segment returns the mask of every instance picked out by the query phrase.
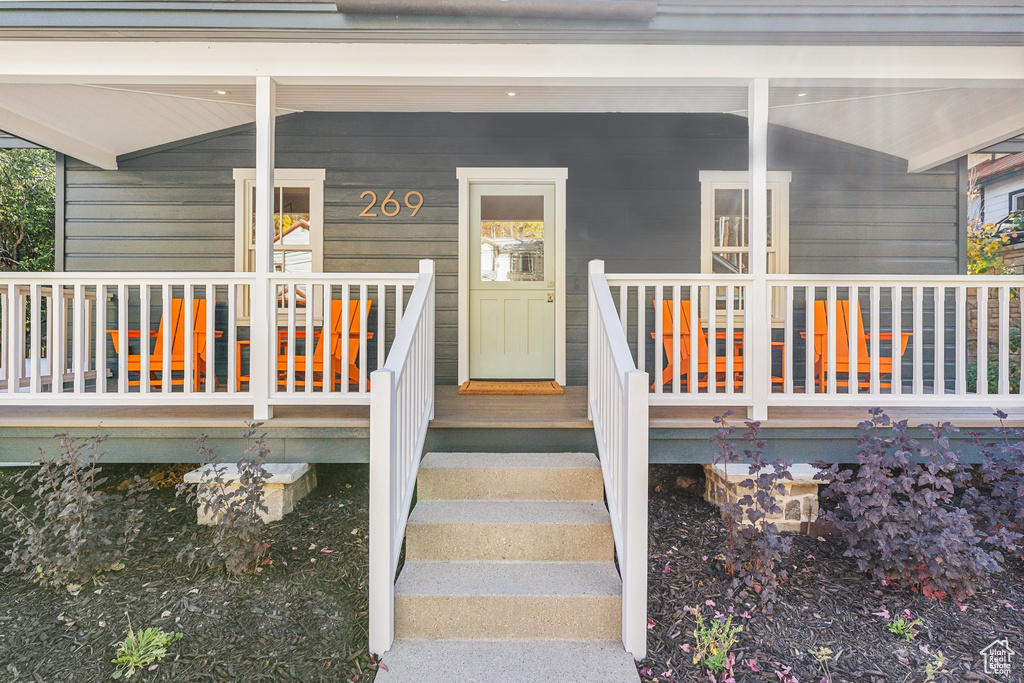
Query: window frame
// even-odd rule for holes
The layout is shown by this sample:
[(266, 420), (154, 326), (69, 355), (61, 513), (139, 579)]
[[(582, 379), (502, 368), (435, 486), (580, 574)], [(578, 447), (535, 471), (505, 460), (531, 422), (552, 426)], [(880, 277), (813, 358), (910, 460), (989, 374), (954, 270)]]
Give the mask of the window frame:
[[(1008, 216), (1016, 211), (1024, 209), (1024, 189), (1019, 189), (1017, 190), (1011, 190), (1008, 195)], [(1021, 201), (1022, 206), (1018, 209), (1015, 205), (1016, 201)]]
[[(310, 192), (310, 216), (309, 223), (312, 273), (323, 273), (324, 245), (324, 195), (325, 169), (311, 169), (274, 169), (274, 190), (284, 187), (308, 188)], [(243, 273), (251, 271), (246, 270), (246, 256), (248, 248), (247, 219), (252, 213), (250, 206), (252, 190), (255, 184), (256, 173), (254, 168), (237, 168), (232, 172), (235, 183), (235, 272)]]
[[(700, 273), (707, 274), (713, 273), (715, 190), (738, 190), (749, 191), (749, 171), (700, 170), (699, 175), (701, 196), (700, 209)], [(772, 250), (776, 254), (774, 270), (769, 269), (769, 274), (789, 274), (789, 193), (792, 176), (791, 171), (767, 171), (767, 189), (773, 196), (771, 202)], [(784, 324), (784, 310), (779, 305), (772, 312), (772, 325)], [(742, 308), (737, 308), (735, 314), (738, 318), (742, 318)], [(725, 321), (724, 310), (717, 313), (720, 320)], [(749, 252), (749, 246), (744, 250), (737, 249), (738, 253)], [(768, 257), (767, 262), (770, 269), (773, 261)], [(702, 309), (707, 310), (707, 302), (703, 302)]]
[[(310, 214), (309, 223), (312, 273), (323, 273), (324, 199), (325, 169), (302, 168), (296, 169), (274, 169), (274, 190), (284, 187), (309, 188)], [(246, 268), (246, 257), (249, 246), (246, 222), (253, 212), (251, 204), (252, 192), (256, 178), (255, 168), (235, 168), (232, 173), (235, 184), (235, 209), (234, 236), (235, 250), (234, 265), (236, 273), (250, 273)], [(250, 322), (249, 299), (247, 293), (240, 293), (237, 319), (239, 324), (246, 325)], [(286, 321), (286, 312), (278, 310), (279, 325)], [(315, 322), (320, 322), (320, 317), (315, 314)], [(314, 301), (314, 311), (319, 310)]]

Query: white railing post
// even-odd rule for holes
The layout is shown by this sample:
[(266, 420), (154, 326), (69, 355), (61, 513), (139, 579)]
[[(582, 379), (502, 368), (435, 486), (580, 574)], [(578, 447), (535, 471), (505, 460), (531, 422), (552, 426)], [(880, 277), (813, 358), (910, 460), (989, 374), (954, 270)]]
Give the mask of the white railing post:
[(588, 420), (593, 420), (591, 405), (596, 390), (595, 371), (595, 365), (589, 356), (595, 352), (596, 344), (595, 336), (597, 328), (597, 318), (598, 314), (593, 283), (595, 274), (604, 274), (604, 260), (591, 260), (588, 265), (588, 360), (587, 364), (588, 370), (588, 399), (587, 404)]
[(648, 434), (649, 427), (648, 374), (638, 370), (631, 370), (625, 373), (626, 403), (626, 481), (624, 487), (626, 498), (625, 558), (620, 558), (623, 583), (623, 646), (637, 661), (646, 657), (646, 646), (648, 534)]
[(749, 195), (750, 199), (749, 212), (749, 252), (750, 272), (753, 278), (748, 306), (751, 328), (744, 343), (749, 358), (745, 359), (744, 381), (750, 383), (751, 404), (750, 419), (765, 420), (768, 416), (768, 403), (771, 391), (771, 365), (770, 342), (771, 329), (769, 293), (766, 280), (767, 270), (767, 156), (769, 84), (767, 79), (757, 79), (750, 82), (748, 94)]
[(411, 506), (419, 464), (434, 403), (434, 322), (435, 267), (432, 261), (422, 260), (409, 305), (396, 329), (394, 342), (384, 366), (371, 374), (370, 403), (369, 620), (369, 650), (382, 656), (391, 646), (394, 639), (394, 586), (398, 559)]
[(269, 402), (271, 388), (276, 385), (277, 352), (271, 337), (277, 313), (276, 298), (271, 291), (270, 277), (273, 271), (275, 131), (276, 113), (276, 91), (274, 81), (268, 77), (256, 77), (256, 99), (255, 266), (255, 282), (251, 288), (250, 323), (250, 390), (253, 396), (253, 416), (257, 421), (272, 418), (272, 407)]
[(391, 531), (392, 525), (392, 463), (395, 450), (394, 403), (395, 376), (392, 370), (385, 368), (371, 372), (370, 409), (369, 540), (369, 650), (380, 655), (390, 648), (394, 635), (394, 586)]
[(622, 608), (621, 637), (624, 648), (638, 660), (646, 657), (647, 573), (647, 504), (649, 407), (648, 374), (635, 368), (620, 317), (615, 308), (601, 261), (592, 261), (589, 270), (589, 308), (588, 411), (593, 423), (622, 584)]

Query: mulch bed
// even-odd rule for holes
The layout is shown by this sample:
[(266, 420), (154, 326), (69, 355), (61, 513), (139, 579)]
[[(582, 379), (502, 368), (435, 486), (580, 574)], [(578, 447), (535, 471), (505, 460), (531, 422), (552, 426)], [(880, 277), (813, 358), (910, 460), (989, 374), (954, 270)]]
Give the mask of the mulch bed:
[[(948, 675), (938, 681), (1024, 681), (1024, 654), (1014, 659), (1010, 678), (985, 676), (980, 651), (995, 639), (1009, 638), (1011, 648), (1024, 653), (1024, 568), (1019, 561), (1009, 563), (1006, 571), (993, 577), (991, 588), (965, 601), (966, 611), (951, 600), (929, 599), (917, 594), (885, 588), (857, 571), (851, 560), (843, 557), (844, 542), (839, 538), (797, 536), (787, 559), (792, 579), (780, 588), (780, 600), (770, 618), (753, 606), (733, 604), (725, 594), (729, 582), (715, 558), (726, 548), (726, 530), (716, 509), (702, 499), (703, 476), (698, 466), (651, 466), (650, 477), (649, 617), (655, 622), (648, 632), (648, 658), (638, 665), (643, 681), (708, 681), (681, 646), (692, 645), (693, 617), (684, 612), (684, 606), (701, 607), (707, 617), (715, 610), (725, 613), (731, 605), (736, 616), (748, 610), (751, 619), (735, 618), (743, 627), (737, 647), (736, 683), (783, 680), (775, 673), (787, 666), (801, 683), (820, 683), (823, 672), (808, 650), (826, 646), (835, 652), (829, 665), (835, 682), (905, 683), (925, 681), (925, 666), (940, 649), (948, 659)], [(886, 619), (876, 613), (899, 615), (906, 609), (925, 622), (918, 637), (910, 644), (889, 632)], [(743, 661), (757, 659), (757, 673)], [(681, 475), (689, 485), (681, 489), (676, 482)]]
[[(187, 566), (174, 559), (185, 543), (209, 546), (210, 529), (196, 525), (195, 510), (174, 496), (174, 488), (163, 488), (149, 494), (145, 528), (123, 571), (108, 573), (98, 584), (87, 584), (76, 598), (64, 591), (41, 587), (12, 574), (0, 574), (0, 681), (83, 682), (110, 681), (115, 646), (127, 629), (126, 611), (136, 631), (151, 626), (185, 634), (155, 671), (136, 674), (132, 681), (217, 682), (372, 681), (373, 669), (367, 654), (367, 581), (368, 467), (356, 465), (319, 466), (319, 487), (298, 504), (294, 512), (268, 527), (272, 563), (256, 575), (228, 576), (222, 567), (208, 568), (204, 562)], [(103, 473), (116, 482), (135, 473), (148, 474), (155, 468), (107, 465)], [(11, 543), (0, 527), (0, 554)], [(7, 485), (7, 475), (0, 473), (0, 486)]]

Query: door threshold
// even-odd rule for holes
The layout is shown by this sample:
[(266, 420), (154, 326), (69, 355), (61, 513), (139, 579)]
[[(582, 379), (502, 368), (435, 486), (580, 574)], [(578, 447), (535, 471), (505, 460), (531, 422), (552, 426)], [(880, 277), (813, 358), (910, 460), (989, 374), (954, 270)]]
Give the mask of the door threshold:
[(493, 381), (471, 380), (463, 383), (457, 393), (464, 395), (563, 395), (563, 389), (556, 381), (521, 381), (511, 380)]

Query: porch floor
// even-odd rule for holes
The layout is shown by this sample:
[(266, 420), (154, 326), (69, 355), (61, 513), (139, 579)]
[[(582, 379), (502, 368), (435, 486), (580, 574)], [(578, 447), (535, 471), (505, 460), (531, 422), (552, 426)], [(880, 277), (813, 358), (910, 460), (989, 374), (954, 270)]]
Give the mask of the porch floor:
[[(437, 429), (510, 428), (547, 429), (590, 429), (592, 425), (587, 419), (586, 387), (568, 386), (563, 395), (513, 396), (459, 395), (457, 385), (435, 387), (435, 417), (430, 426)], [(0, 429), (15, 427), (95, 427), (101, 422), (106, 427), (237, 427), (252, 416), (247, 406), (35, 406), (7, 405), (0, 408)], [(265, 424), (278, 428), (346, 428), (365, 429), (369, 427), (369, 406), (275, 406), (274, 417)], [(866, 418), (867, 412), (864, 407), (807, 406), (771, 408), (765, 426), (775, 428), (851, 428)], [(989, 408), (894, 407), (887, 411), (895, 418), (907, 419), (911, 425), (947, 420), (964, 429), (993, 427), (999, 425)], [(650, 427), (656, 429), (711, 429), (713, 417), (728, 409), (720, 406), (651, 406)], [(1009, 416), (1007, 426), (1024, 427), (1023, 413)], [(742, 422), (746, 415), (745, 407), (734, 407), (735, 421)]]

